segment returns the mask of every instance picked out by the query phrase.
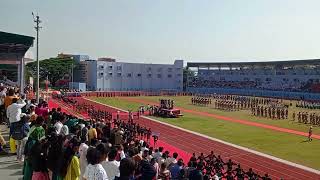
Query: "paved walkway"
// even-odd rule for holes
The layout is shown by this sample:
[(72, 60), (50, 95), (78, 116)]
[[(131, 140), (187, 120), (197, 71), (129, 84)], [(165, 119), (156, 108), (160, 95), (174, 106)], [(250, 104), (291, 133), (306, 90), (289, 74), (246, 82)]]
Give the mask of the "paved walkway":
[[(18, 180), (22, 179), (22, 165), (18, 163), (18, 162), (16, 159), (16, 155), (2, 154), (0, 156), (0, 179), (7, 180)], [(3, 125), (0, 125), (0, 131), (2, 135), (8, 143), (9, 137), (9, 131), (7, 127)], [(9, 151), (9, 149), (5, 149), (5, 151)]]

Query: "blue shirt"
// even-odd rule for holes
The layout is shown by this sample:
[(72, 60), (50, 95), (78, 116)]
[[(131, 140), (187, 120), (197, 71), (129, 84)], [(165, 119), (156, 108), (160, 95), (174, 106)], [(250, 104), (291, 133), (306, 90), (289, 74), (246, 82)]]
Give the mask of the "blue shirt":
[(172, 165), (170, 169), (170, 171), (172, 179), (179, 179), (179, 175), (182, 168), (182, 166), (180, 166), (176, 163), (177, 164)]

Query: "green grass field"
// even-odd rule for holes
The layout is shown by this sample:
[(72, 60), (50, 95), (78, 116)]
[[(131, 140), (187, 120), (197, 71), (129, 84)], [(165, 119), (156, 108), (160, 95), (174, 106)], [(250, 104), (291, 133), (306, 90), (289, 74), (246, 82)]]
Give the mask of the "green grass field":
[[(161, 121), (165, 122), (187, 129), (239, 145), (284, 159), (311, 167), (316, 169), (320, 169), (320, 140), (315, 140), (311, 143), (307, 142), (302, 142), (307, 139), (301, 136), (250, 126), (209, 117), (199, 116), (189, 113), (181, 112), (185, 115), (177, 119), (155, 118)], [(213, 109), (209, 107), (195, 106), (190, 104), (190, 97), (163, 97), (174, 99), (177, 106), (198, 111), (207, 112), (219, 115), (240, 119), (258, 122), (275, 126), (307, 132), (309, 126), (286, 120), (273, 120), (251, 116), (248, 111), (241, 111), (227, 112)], [(102, 103), (117, 107), (126, 110), (130, 109), (137, 110), (141, 104), (116, 97), (114, 98), (92, 98), (92, 99)], [(129, 98), (150, 101), (157, 103), (161, 97), (131, 97)], [(320, 134), (320, 128), (318, 127), (314, 128), (314, 134)], [(294, 110), (297, 112), (295, 108), (289, 109), (289, 114)]]

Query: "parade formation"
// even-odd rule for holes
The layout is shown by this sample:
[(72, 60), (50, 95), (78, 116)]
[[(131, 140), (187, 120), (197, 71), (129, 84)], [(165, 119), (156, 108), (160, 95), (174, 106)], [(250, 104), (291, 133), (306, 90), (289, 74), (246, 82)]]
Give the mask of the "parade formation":
[[(291, 103), (286, 102), (282, 99), (270, 98), (254, 97), (250, 97), (234, 95), (228, 95), (212, 94), (210, 95), (196, 95), (191, 98), (191, 104), (199, 106), (207, 106), (218, 110), (227, 111), (237, 111), (244, 110), (249, 112), (253, 116), (279, 120), (284, 119), (290, 119), (289, 114), (293, 113), (292, 114), (292, 120), (299, 123), (308, 124), (316, 126), (320, 125), (320, 112), (316, 110), (320, 110), (320, 103), (318, 102), (299, 101), (295, 105)], [(298, 111), (301, 109), (309, 109), (313, 111)], [(297, 108), (299, 110), (296, 112)]]

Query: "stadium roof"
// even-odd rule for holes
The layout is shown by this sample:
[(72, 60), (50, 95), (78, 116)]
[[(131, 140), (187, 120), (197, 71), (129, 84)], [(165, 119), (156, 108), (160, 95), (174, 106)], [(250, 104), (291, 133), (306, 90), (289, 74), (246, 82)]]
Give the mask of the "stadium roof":
[(5, 32), (0, 31), (0, 53), (23, 53), (23, 54), (33, 45), (34, 37), (16, 34)]
[(254, 62), (211, 62), (189, 62), (187, 63), (187, 67), (226, 67), (230, 66), (234, 67), (236, 66), (240, 67), (245, 66), (297, 66), (295, 65), (300, 66), (316, 65), (320, 65), (320, 59), (308, 59), (304, 60), (298, 60), (278, 61), (274, 61)]
[(0, 64), (19, 64), (21, 59), (22, 58), (23, 58), (28, 49), (33, 45), (34, 37), (16, 34), (5, 32), (0, 31)]

